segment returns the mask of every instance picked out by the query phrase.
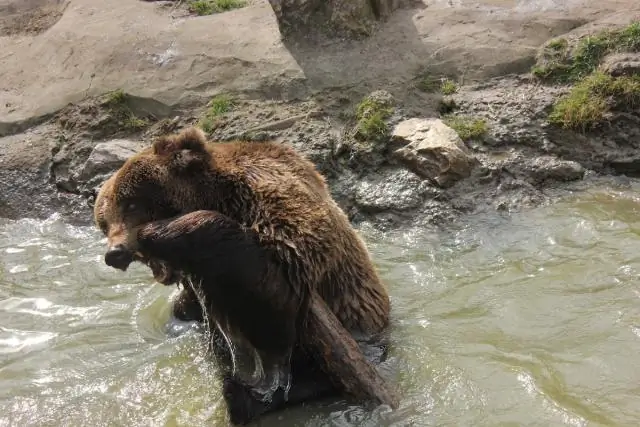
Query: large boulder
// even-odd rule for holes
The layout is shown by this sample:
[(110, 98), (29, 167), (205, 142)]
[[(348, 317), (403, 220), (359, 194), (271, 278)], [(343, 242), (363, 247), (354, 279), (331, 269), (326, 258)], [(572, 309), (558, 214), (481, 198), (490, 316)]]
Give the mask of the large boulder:
[(392, 132), (392, 143), (405, 145), (393, 152), (393, 155), (410, 170), (422, 178), (427, 179), (442, 187), (449, 187), (459, 180), (470, 176), (471, 172), (478, 162), (455, 131), (440, 120), (433, 118), (426, 119), (414, 118), (399, 123)]
[(84, 164), (78, 172), (77, 177), (79, 181), (87, 181), (99, 175), (110, 175), (124, 164), (126, 160), (143, 149), (145, 145), (144, 143), (118, 139), (97, 144), (94, 148)]
[(397, 212), (408, 211), (420, 207), (428, 195), (435, 195), (439, 190), (432, 187), (428, 183), (409, 171), (400, 169), (401, 170), (387, 171), (362, 179), (355, 187), (354, 198), (355, 204), (362, 210), (368, 213), (391, 211)]
[(74, 174), (74, 179), (84, 191), (94, 191), (112, 174), (123, 165), (127, 159), (140, 151), (145, 147), (145, 143), (119, 139), (96, 144), (86, 161)]
[(534, 185), (538, 185), (547, 181), (572, 181), (582, 179), (586, 170), (580, 163), (570, 160), (564, 160), (551, 155), (537, 155), (534, 157), (528, 157), (522, 154), (515, 154), (512, 159), (504, 162), (502, 167), (515, 176), (525, 177), (528, 182)]
[(605, 58), (601, 66), (603, 71), (613, 76), (628, 76), (640, 74), (640, 53), (633, 53), (617, 53), (609, 55)]
[(334, 35), (366, 35), (370, 34), (377, 21), (387, 17), (399, 6), (399, 0), (268, 0), (277, 18), (280, 31), (285, 35), (296, 32), (306, 32), (321, 30), (328, 34), (327, 29)]
[(13, 219), (26, 218), (44, 218), (56, 212), (69, 219), (79, 218), (86, 214), (86, 207), (81, 198), (67, 193), (58, 192), (51, 181), (52, 150), (55, 146), (56, 142), (52, 135), (54, 129), (48, 126), (21, 134), (0, 138), (0, 217)]

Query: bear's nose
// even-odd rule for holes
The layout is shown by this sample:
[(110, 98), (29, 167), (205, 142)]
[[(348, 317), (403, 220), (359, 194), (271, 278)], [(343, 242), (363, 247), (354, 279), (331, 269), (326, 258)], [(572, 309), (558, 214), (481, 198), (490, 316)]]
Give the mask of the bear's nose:
[(105, 262), (108, 266), (125, 271), (128, 267), (133, 261), (133, 253), (125, 248), (123, 245), (117, 245), (107, 250), (105, 257)]

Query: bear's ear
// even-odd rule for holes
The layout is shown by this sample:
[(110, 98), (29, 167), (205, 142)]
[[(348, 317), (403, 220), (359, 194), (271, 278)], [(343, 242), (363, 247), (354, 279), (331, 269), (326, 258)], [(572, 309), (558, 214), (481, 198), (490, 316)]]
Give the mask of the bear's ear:
[(185, 150), (193, 151), (195, 153), (199, 153), (206, 154), (206, 138), (203, 131), (195, 127), (190, 127), (175, 135), (163, 136), (156, 140), (153, 145), (154, 154), (162, 156), (173, 154)]
[(203, 131), (194, 127), (190, 127), (175, 135), (163, 136), (156, 140), (153, 145), (154, 154), (163, 157), (168, 158), (172, 168), (177, 171), (191, 171), (203, 167), (207, 162), (209, 158), (209, 154), (206, 149), (206, 138)]

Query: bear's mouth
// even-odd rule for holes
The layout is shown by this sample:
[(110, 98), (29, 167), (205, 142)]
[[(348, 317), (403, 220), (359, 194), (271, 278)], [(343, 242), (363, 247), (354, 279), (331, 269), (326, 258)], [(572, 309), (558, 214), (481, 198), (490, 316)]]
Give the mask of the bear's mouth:
[(182, 277), (181, 272), (173, 268), (167, 263), (163, 261), (144, 257), (140, 254), (136, 254), (136, 260), (146, 265), (151, 269), (154, 279), (158, 282), (166, 286), (177, 284), (179, 283)]

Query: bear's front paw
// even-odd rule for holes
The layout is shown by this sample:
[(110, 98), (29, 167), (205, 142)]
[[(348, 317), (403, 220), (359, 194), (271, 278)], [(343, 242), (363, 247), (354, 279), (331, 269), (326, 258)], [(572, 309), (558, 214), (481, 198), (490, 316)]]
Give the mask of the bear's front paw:
[(232, 424), (241, 425), (247, 424), (262, 414), (268, 411), (269, 407), (269, 402), (263, 401), (260, 397), (256, 396), (252, 387), (241, 382), (231, 377), (225, 377), (222, 381), (222, 393), (227, 404), (227, 409), (229, 412), (229, 417)]
[(172, 308), (172, 315), (177, 319), (181, 321), (190, 322), (194, 321), (200, 323), (204, 321), (204, 311), (194, 292), (188, 284), (171, 300)]

